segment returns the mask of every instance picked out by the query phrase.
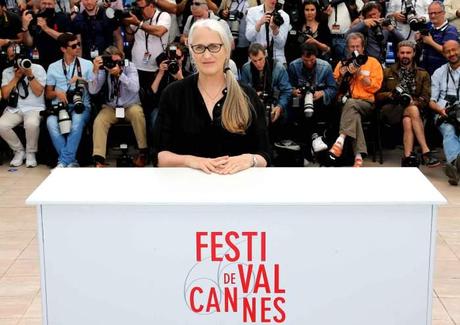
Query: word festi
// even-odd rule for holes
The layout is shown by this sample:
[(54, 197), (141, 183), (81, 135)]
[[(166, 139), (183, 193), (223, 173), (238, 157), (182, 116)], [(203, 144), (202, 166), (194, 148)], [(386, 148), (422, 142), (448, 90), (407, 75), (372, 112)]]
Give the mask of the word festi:
[[(286, 301), (284, 296), (285, 290), (280, 287), (280, 264), (273, 264), (272, 278), (270, 279), (265, 265), (266, 259), (266, 232), (241, 232), (231, 231), (226, 233), (220, 232), (196, 232), (196, 258), (197, 262), (203, 261), (203, 255), (210, 256), (211, 262), (237, 262), (237, 272), (223, 274), (223, 306), (220, 305), (218, 288), (210, 288), (207, 299), (203, 299), (204, 289), (198, 286), (191, 288), (189, 299), (192, 311), (197, 313), (206, 312), (235, 312), (242, 311), (244, 323), (250, 322), (267, 323), (273, 322), (278, 323), (283, 323), (287, 317), (283, 307)], [(203, 304), (197, 303), (198, 298), (207, 303)], [(218, 255), (221, 250), (227, 252), (221, 256)], [(257, 255), (254, 251), (255, 246), (259, 248)], [(255, 255), (261, 257), (255, 262)], [(241, 243), (245, 244), (243, 249), (240, 249)], [(242, 259), (245, 253), (247, 258)], [(258, 265), (253, 264), (258, 261)], [(241, 288), (239, 293), (238, 287)]]

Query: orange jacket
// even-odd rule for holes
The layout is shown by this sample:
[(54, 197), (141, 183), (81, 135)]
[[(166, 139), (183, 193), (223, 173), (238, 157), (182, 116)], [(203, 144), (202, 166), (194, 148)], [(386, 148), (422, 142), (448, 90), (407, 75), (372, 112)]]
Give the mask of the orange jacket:
[[(375, 58), (369, 57), (367, 62), (363, 65), (360, 68), (353, 77), (350, 82), (351, 98), (356, 99), (361, 99), (373, 102), (376, 100), (374, 95), (381, 87), (383, 80), (383, 70), (381, 65), (379, 61)], [(340, 61), (335, 68), (334, 73), (334, 77), (340, 84), (340, 73), (339, 71), (343, 64)], [(369, 76), (371, 82), (369, 86), (365, 86), (362, 81), (366, 74)]]

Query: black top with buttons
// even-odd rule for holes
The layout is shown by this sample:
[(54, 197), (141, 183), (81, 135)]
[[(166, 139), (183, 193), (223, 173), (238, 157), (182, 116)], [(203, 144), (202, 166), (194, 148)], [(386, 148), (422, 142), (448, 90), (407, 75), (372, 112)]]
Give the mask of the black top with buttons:
[(270, 163), (269, 144), (263, 105), (253, 89), (242, 85), (242, 89), (248, 96), (253, 108), (251, 109), (252, 115), (251, 124), (244, 134), (236, 134), (228, 132), (222, 125), (221, 120), (222, 107), (226, 97), (226, 88), (223, 92), (224, 96), (215, 105), (213, 111), (213, 119), (211, 119), (202, 96), (198, 88), (198, 75), (196, 74), (179, 81), (173, 82), (164, 90), (160, 100), (159, 113), (154, 129), (154, 142), (155, 152), (168, 151), (178, 154), (212, 158), (227, 155), (233, 156), (245, 153), (258, 154), (262, 156)]

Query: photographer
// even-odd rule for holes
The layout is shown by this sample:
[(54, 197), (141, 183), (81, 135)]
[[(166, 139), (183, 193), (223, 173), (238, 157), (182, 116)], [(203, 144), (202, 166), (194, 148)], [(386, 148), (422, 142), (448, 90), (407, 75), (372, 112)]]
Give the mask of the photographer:
[(159, 67), (156, 73), (155, 78), (151, 86), (152, 91), (154, 95), (154, 102), (153, 106), (154, 108), (151, 117), (151, 125), (154, 126), (158, 112), (159, 104), (159, 100), (164, 89), (171, 83), (177, 80), (181, 80), (190, 74), (187, 71), (183, 69), (185, 48), (179, 43), (172, 43), (167, 48), (165, 52), (157, 57), (157, 63)]
[[(289, 68), (289, 75), (291, 84), (293, 87), (292, 93), (293, 97), (293, 110), (297, 109), (302, 114), (294, 114), (300, 117), (301, 124), (305, 124), (307, 139), (306, 143), (311, 143), (314, 152), (319, 152), (328, 148), (319, 134), (323, 134), (317, 123), (319, 121), (327, 121), (327, 127), (331, 124), (335, 114), (330, 108), (334, 101), (337, 93), (337, 85), (332, 73), (332, 69), (329, 63), (323, 60), (317, 58), (318, 54), (317, 46), (311, 44), (301, 44), (301, 57), (290, 63)], [(311, 102), (309, 104), (307, 94), (310, 93)]]
[[(281, 9), (282, 5), (278, 0), (266, 0), (263, 4), (249, 9), (247, 15), (246, 37), (250, 43), (257, 43), (261, 44), (269, 50), (272, 49), (272, 58), (282, 64), (286, 64), (286, 61), (284, 49), (287, 39), (288, 32), (290, 28), (290, 23), (288, 14)], [(268, 33), (268, 44), (267, 41), (267, 31)]]
[(125, 119), (130, 122), (133, 128), (139, 150), (139, 154), (133, 161), (134, 166), (139, 167), (144, 167), (146, 162), (147, 153), (146, 124), (143, 111), (140, 105), (139, 92), (139, 82), (137, 70), (132, 63), (123, 64), (124, 54), (115, 47), (111, 46), (105, 50), (102, 57), (95, 57), (93, 71), (95, 77), (88, 85), (88, 89), (91, 94), (97, 94), (105, 87), (106, 99), (94, 122), (93, 129), (93, 156), (96, 167), (105, 167), (105, 162), (107, 141), (107, 137), (110, 127), (120, 119)]
[(6, 4), (5, 0), (0, 0), (0, 48), (6, 47), (12, 42), (21, 42), (22, 40), (21, 20), (16, 14), (9, 12), (6, 8)]
[[(37, 150), (39, 132), (40, 118), (39, 112), (45, 109), (44, 98), (44, 89), (46, 81), (46, 72), (40, 65), (32, 64), (30, 60), (22, 58), (16, 53), (14, 49), (15, 45), (13, 43), (7, 50), (8, 60), (15, 62), (14, 66), (8, 68), (3, 71), (2, 84), (2, 96), (7, 99), (7, 106), (3, 114), (0, 118), (0, 135), (14, 152), (14, 156), (9, 165), (17, 167), (22, 165), (25, 157), (27, 167), (33, 167), (37, 166), (35, 154)], [(26, 138), (26, 152), (23, 145), (13, 129), (23, 121)]]
[(444, 5), (438, 1), (433, 1), (429, 6), (428, 11), (430, 22), (427, 27), (427, 31), (426, 35), (419, 33), (415, 35), (416, 40), (420, 40), (423, 45), (423, 54), (421, 66), (428, 71), (431, 76), (435, 70), (448, 62), (443, 55), (443, 50), (442, 45), (449, 40), (458, 40), (459, 36), (457, 30), (454, 26), (449, 24), (445, 17), (446, 15)]
[(432, 0), (389, 0), (388, 11), (387, 17), (391, 18), (395, 21), (396, 29), (403, 35), (404, 39), (414, 40), (415, 32), (411, 28), (407, 19), (413, 17), (420, 20), (428, 21), (428, 7)]
[(46, 70), (50, 64), (58, 60), (61, 56), (57, 39), (62, 33), (70, 31), (70, 20), (67, 15), (61, 12), (55, 12), (55, 0), (40, 0), (40, 12), (37, 14), (33, 14), (29, 11), (24, 11), (22, 17), (22, 28), (24, 32), (24, 44), (30, 47), (34, 47), (34, 59), (40, 62), (40, 63)]
[(227, 21), (229, 27), (233, 36), (235, 44), (235, 48), (232, 52), (232, 58), (240, 69), (247, 60), (247, 51), (249, 46), (249, 42), (246, 37), (245, 33), (246, 29), (246, 17), (249, 6), (248, 0), (222, 0), (218, 13), (221, 18)]
[(436, 70), (432, 76), (430, 108), (437, 113), (435, 120), (443, 137), (443, 148), (447, 162), (445, 172), (449, 179), (449, 184), (454, 185), (458, 184), (460, 177), (460, 45), (458, 41), (450, 40), (443, 45), (443, 53), (448, 62)]
[(109, 19), (106, 15), (106, 9), (97, 5), (97, 0), (82, 0), (81, 3), (84, 7), (84, 11), (76, 16), (72, 23), (73, 28), (73, 32), (78, 38), (82, 45), (82, 57), (86, 59), (91, 60), (98, 56), (109, 46), (114, 45), (121, 51), (123, 51), (123, 41), (120, 28), (114, 19)]
[(402, 167), (411, 167), (418, 166), (418, 160), (413, 150), (415, 137), (421, 148), (424, 162), (428, 167), (436, 167), (441, 163), (430, 150), (426, 142), (423, 121), (421, 116), (428, 107), (430, 95), (430, 78), (427, 72), (423, 69), (416, 66), (415, 61), (415, 43), (411, 41), (403, 41), (398, 44), (397, 53), (398, 62), (389, 67), (384, 69), (384, 82), (380, 93), (376, 95), (377, 100), (383, 104), (382, 111), (382, 118), (386, 120), (392, 125), (399, 125), (402, 120), (404, 153), (401, 164)]
[(63, 106), (71, 117), (71, 127), (70, 132), (66, 135), (61, 133), (58, 116), (56, 116), (56, 112), (50, 111), (47, 120), (47, 126), (53, 143), (58, 155), (57, 167), (78, 167), (79, 165), (76, 159), (76, 155), (81, 138), (83, 130), (90, 117), (90, 101), (88, 92), (86, 88), (87, 82), (91, 81), (93, 76), (93, 65), (91, 61), (78, 57), (80, 53), (80, 43), (75, 35), (68, 33), (64, 33), (57, 38), (60, 45), (60, 49), (63, 54), (63, 59), (53, 63), (49, 66), (46, 87), (46, 99), (52, 100), (52, 104)]
[(381, 62), (385, 62), (386, 56), (386, 45), (390, 39), (395, 44), (405, 39), (395, 28), (392, 24), (381, 18), (382, 8), (380, 4), (375, 2), (367, 2), (364, 6), (361, 12), (364, 20), (350, 28), (349, 33), (354, 33), (359, 32), (366, 36), (366, 50), (367, 54), (377, 59)]
[(326, 22), (321, 20), (321, 11), (318, 2), (311, 0), (307, 0), (301, 5), (302, 13), (300, 17), (299, 26), (295, 26), (289, 31), (288, 40), (288, 44), (286, 47), (286, 54), (288, 62), (289, 62), (300, 57), (301, 53), (300, 49), (302, 44), (312, 44), (318, 49), (318, 57), (327, 60), (332, 57), (331, 45), (331, 34)]
[(352, 55), (346, 60), (338, 63), (334, 71), (334, 77), (339, 85), (339, 100), (343, 105), (340, 121), (339, 136), (330, 150), (331, 158), (334, 159), (341, 156), (345, 139), (347, 136), (353, 138), (353, 146), (355, 157), (354, 167), (361, 167), (363, 163), (362, 154), (367, 154), (367, 148), (361, 122), (362, 117), (368, 116), (374, 108), (375, 97), (374, 96), (375, 92), (380, 89), (383, 78), (383, 73), (382, 68), (378, 60), (372, 57), (367, 58), (364, 54), (365, 39), (363, 35), (359, 33), (352, 33), (347, 36), (346, 42), (348, 51)]
[(245, 63), (241, 71), (241, 83), (252, 87), (260, 97), (266, 97), (261, 100), (271, 102), (270, 120), (271, 123), (275, 123), (281, 117), (286, 118), (287, 109), (292, 90), (292, 88), (289, 82), (289, 77), (287, 72), (283, 65), (275, 61), (272, 67), (268, 59), (265, 48), (261, 44), (253, 43), (250, 46), (248, 51), (250, 62)]

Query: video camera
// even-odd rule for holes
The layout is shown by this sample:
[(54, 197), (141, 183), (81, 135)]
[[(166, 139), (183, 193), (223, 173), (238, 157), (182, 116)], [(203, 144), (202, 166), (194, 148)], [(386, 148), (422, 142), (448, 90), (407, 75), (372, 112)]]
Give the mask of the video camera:
[(166, 50), (162, 53), (156, 58), (156, 62), (158, 66), (164, 61), (167, 61), (168, 68), (168, 72), (173, 75), (177, 73), (180, 69), (180, 64), (179, 64), (176, 52), (177, 48), (175, 45), (169, 45)]

